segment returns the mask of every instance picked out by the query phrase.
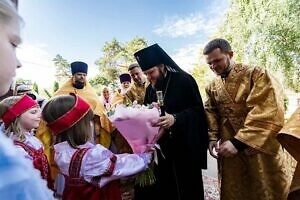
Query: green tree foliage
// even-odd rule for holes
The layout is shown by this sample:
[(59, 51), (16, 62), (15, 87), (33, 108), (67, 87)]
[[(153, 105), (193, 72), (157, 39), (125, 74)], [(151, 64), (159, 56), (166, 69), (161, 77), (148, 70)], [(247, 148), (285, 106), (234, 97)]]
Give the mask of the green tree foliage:
[(67, 60), (62, 57), (61, 55), (57, 54), (55, 58), (53, 60), (54, 64), (56, 68), (56, 72), (55, 76), (58, 81), (59, 82), (63, 82), (67, 80), (67, 79), (71, 77), (70, 66), (70, 65)]
[(90, 80), (89, 79), (89, 83), (93, 86), (98, 85), (108, 85), (109, 83), (109, 81), (104, 77), (98, 75), (96, 76)]
[(105, 43), (104, 47), (102, 49), (102, 56), (95, 62), (99, 67), (100, 75), (94, 78), (91, 83), (92, 85), (95, 83), (99, 84), (106, 83), (105, 85), (114, 85), (114, 86), (118, 84), (119, 76), (122, 72), (127, 71), (127, 66), (131, 63), (135, 61), (133, 54), (137, 51), (147, 46), (147, 42), (144, 38), (136, 37), (124, 44), (120, 43), (117, 39), (114, 38), (110, 41)]
[[(104, 86), (108, 86), (110, 83), (108, 79), (102, 76), (98, 75), (94, 77), (90, 80), (89, 81), (89, 82), (91, 85), (96, 91), (98, 95), (101, 95), (101, 92)], [(110, 85), (113, 87), (115, 87), (115, 85)]]
[(26, 85), (30, 85), (29, 86), (33, 85), (31, 80), (21, 79), (23, 78), (18, 78), (16, 81), (16, 85), (24, 85), (22, 84)]
[(202, 97), (204, 101), (206, 95), (205, 90), (205, 88), (213, 78), (214, 76), (214, 75), (208, 66), (209, 65), (202, 64), (200, 65), (195, 65), (195, 66), (192, 71), (191, 74), (195, 79), (197, 83), (199, 89)]
[(32, 86), (32, 90), (36, 92), (38, 94), (39, 94), (39, 90), (38, 86), (36, 82), (34, 82)]
[(49, 99), (50, 97), (51, 99), (52, 95), (47, 89), (44, 89), (44, 93), (46, 94)]
[(53, 92), (56, 92), (59, 88), (59, 84), (56, 80), (53, 85)]
[(118, 74), (120, 73), (120, 69), (118, 67), (120, 57), (120, 53), (122, 50), (121, 44), (114, 38), (112, 41), (108, 42), (106, 42), (102, 50), (103, 54), (103, 55), (100, 59), (96, 61), (96, 65), (98, 65), (99, 66), (100, 74), (101, 77), (105, 77), (110, 83), (115, 83), (118, 78)]
[(136, 62), (135, 58), (134, 57), (134, 53), (146, 47), (147, 47), (147, 43), (145, 39), (140, 37), (135, 37), (130, 41), (125, 44), (123, 49), (123, 53), (122, 51), (121, 54), (124, 60), (124, 64), (128, 66), (129, 65), (132, 63)]
[(300, 22), (299, 18), (300, 14), (300, 0), (294, 0), (231, 0), (230, 7), (224, 22), (219, 31), (218, 36), (229, 40), (237, 54), (236, 58), (238, 61), (242, 61), (264, 67), (278, 73), (282, 73), (284, 76), (286, 85), (296, 91), (300, 91)]

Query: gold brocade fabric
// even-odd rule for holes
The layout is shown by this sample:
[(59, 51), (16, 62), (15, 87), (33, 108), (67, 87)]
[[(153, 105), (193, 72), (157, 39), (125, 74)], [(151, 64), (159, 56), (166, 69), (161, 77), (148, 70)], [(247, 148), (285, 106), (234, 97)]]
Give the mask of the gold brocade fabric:
[(296, 169), (294, 173), (294, 174), (292, 182), (290, 189), (290, 194), (289, 192), (288, 200), (299, 200), (300, 198), (300, 165), (299, 161), (298, 161)]
[(59, 170), (54, 160), (54, 156), (55, 152), (54, 153), (53, 143), (54, 143), (52, 135), (50, 129), (48, 129), (48, 128), (45, 121), (43, 120), (41, 120), (41, 121), (38, 128), (36, 133), (36, 137), (43, 143), (44, 147), (44, 152), (46, 155), (50, 166), (51, 176), (52, 180), (55, 180), (55, 178)]
[(291, 170), (287, 163), (291, 162), (287, 159), (284, 151), (280, 148), (276, 156), (263, 153), (253, 152), (252, 154), (245, 151), (240, 152), (237, 156), (226, 158), (222, 158), (218, 160), (218, 164), (220, 189), (220, 200), (285, 200), (289, 191), (291, 180)]
[(126, 97), (132, 102), (137, 101), (138, 104), (142, 105), (143, 103), (146, 91), (146, 89), (149, 84), (148, 82), (147, 82), (142, 85), (140, 85), (136, 83), (133, 84), (130, 89), (126, 94)]
[(300, 105), (286, 123), (283, 128), (280, 132), (277, 137), (282, 146), (287, 149), (292, 156), (296, 159), (298, 163), (294, 175), (290, 190), (289, 198), (287, 199), (292, 200), (300, 199)]
[[(89, 83), (87, 82), (83, 89), (77, 89), (72, 86), (73, 81), (71, 77), (53, 96), (66, 95), (72, 92), (78, 95), (88, 102), (95, 115), (100, 117), (96, 118), (101, 120), (95, 123), (95, 130), (99, 130), (98, 137), (96, 137), (96, 142), (99, 143), (108, 148), (111, 142), (111, 138), (110, 133), (115, 129), (104, 113), (104, 107), (101, 103), (96, 93)], [(53, 141), (51, 132), (46, 125), (47, 124), (42, 120), (37, 130), (36, 136), (43, 142), (45, 150), (45, 155), (46, 153), (48, 159), (51, 166), (51, 173), (53, 180), (56, 175), (58, 170), (54, 161)]]
[(123, 104), (126, 103), (126, 99), (127, 100), (125, 96), (126, 95), (122, 95), (119, 90), (116, 90), (112, 98), (111, 103), (111, 108), (113, 108), (117, 105), (119, 104)]
[(128, 153), (133, 153), (131, 148), (127, 141), (126, 140), (117, 129), (112, 133), (112, 141), (116, 147), (117, 152), (115, 153), (119, 154)]
[[(112, 142), (115, 146), (116, 148), (116, 153), (132, 153), (132, 150), (130, 146), (126, 140), (117, 129), (112, 133)], [(126, 96), (121, 94), (120, 91), (121, 90), (116, 90), (111, 102), (112, 108), (116, 107), (119, 104), (126, 104), (127, 102), (131, 102)]]
[(300, 106), (299, 106), (286, 123), (283, 128), (279, 133), (277, 137), (280, 142), (291, 154), (299, 163), (300, 159)]
[(257, 67), (252, 68), (239, 64), (235, 64), (226, 79), (218, 77), (211, 82), (206, 89), (208, 99), (205, 104), (205, 109), (208, 122), (210, 140), (219, 140), (222, 142), (235, 138), (248, 146), (246, 149), (240, 152), (234, 157), (218, 159), (219, 173), (219, 178), (221, 186), (221, 199), (226, 200), (237, 200), (241, 199), (254, 200), (281, 200), (286, 199), (291, 179), (291, 168), (285, 164), (292, 159), (283, 150), (276, 138), (278, 131), (282, 128), (284, 120), (284, 111), (282, 89), (275, 79), (269, 75), (267, 71)]

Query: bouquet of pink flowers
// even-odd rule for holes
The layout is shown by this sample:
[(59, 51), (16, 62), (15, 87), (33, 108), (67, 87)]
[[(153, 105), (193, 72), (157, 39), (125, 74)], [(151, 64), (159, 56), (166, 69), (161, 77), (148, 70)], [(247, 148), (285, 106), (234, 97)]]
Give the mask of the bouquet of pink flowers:
[[(157, 108), (153, 107), (139, 106), (141, 105), (134, 104), (130, 106), (120, 104), (115, 107), (117, 108), (107, 113), (110, 120), (119, 131), (126, 140), (131, 147), (134, 153), (143, 153), (150, 149), (154, 147), (157, 141), (159, 131), (159, 127), (154, 127), (153, 124), (157, 123), (159, 119), (159, 112)], [(137, 183), (141, 186), (149, 185), (155, 183), (155, 178), (152, 170), (150, 168), (139, 175), (137, 179)]]

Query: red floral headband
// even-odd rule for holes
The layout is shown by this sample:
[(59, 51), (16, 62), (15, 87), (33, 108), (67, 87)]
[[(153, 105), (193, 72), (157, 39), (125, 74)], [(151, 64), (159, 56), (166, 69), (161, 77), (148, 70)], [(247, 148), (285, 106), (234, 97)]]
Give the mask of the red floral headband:
[(76, 100), (75, 105), (66, 113), (54, 121), (50, 123), (47, 124), (47, 125), (52, 131), (54, 135), (57, 135), (61, 133), (69, 128), (73, 126), (81, 119), (85, 116), (90, 109), (90, 107), (88, 103), (80, 97), (78, 95), (71, 93), (71, 95), (75, 96)]
[(5, 125), (5, 128), (9, 128), (8, 127), (15, 119), (28, 110), (34, 107), (38, 106), (38, 103), (30, 97), (27, 95), (23, 95), (18, 101), (9, 108), (8, 109), (4, 114), (2, 118), (3, 121)]

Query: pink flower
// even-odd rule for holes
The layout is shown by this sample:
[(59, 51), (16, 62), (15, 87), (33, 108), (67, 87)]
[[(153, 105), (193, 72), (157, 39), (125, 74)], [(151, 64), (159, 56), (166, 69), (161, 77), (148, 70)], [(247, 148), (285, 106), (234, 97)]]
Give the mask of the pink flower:
[(128, 107), (121, 105), (117, 105), (113, 113), (109, 118), (114, 125), (120, 132), (127, 141), (131, 147), (134, 153), (142, 153), (146, 152), (149, 148), (153, 147), (157, 141), (156, 140), (158, 133), (159, 127), (154, 127), (153, 124), (157, 123), (159, 119), (159, 112), (157, 108), (137, 107), (139, 106)]

